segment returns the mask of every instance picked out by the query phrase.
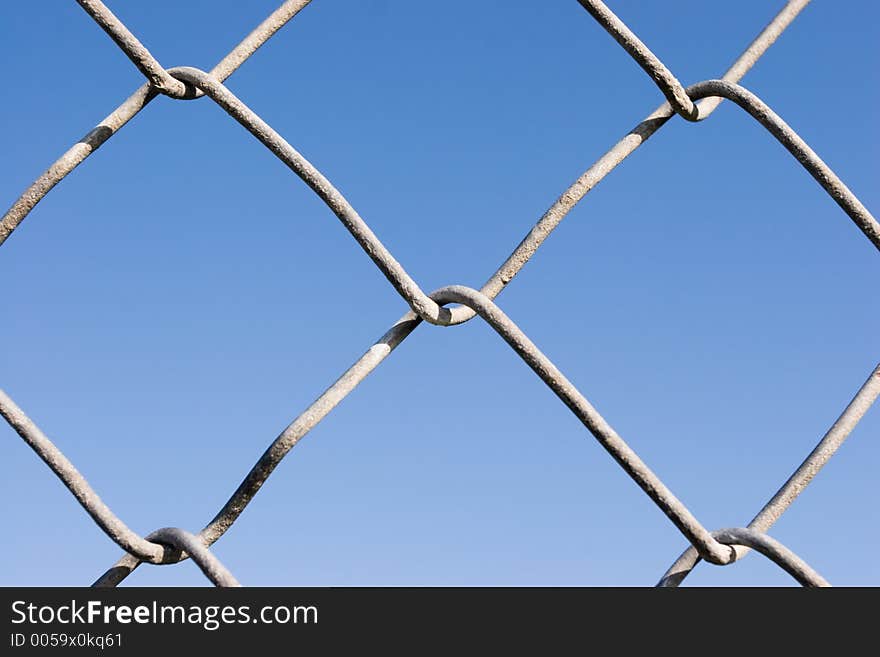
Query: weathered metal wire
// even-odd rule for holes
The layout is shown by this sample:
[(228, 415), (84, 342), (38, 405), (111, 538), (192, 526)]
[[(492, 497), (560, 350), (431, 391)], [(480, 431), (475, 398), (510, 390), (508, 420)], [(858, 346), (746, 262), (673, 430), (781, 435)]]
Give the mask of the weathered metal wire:
[[(202, 90), (298, 175), (332, 210), (398, 292), (421, 318), (433, 324), (451, 324), (451, 313), (430, 299), (391, 254), (351, 205), (327, 178), (270, 126), (218, 81), (205, 72), (189, 67), (170, 69), (174, 76)], [(728, 98), (744, 109), (778, 139), (850, 217), (876, 247), (880, 250), (880, 225), (858, 199), (809, 146), (786, 123), (755, 95), (739, 85), (721, 80), (710, 80), (694, 85), (687, 90), (696, 100), (712, 95)]]
[(77, 0), (78, 3), (111, 38), (116, 44), (129, 58), (147, 79), (152, 88), (157, 91), (175, 98), (183, 98), (188, 95), (186, 85), (169, 74), (130, 30), (99, 0)]
[[(144, 561), (152, 563), (177, 563), (186, 554), (194, 560), (210, 580), (219, 586), (239, 586), (237, 581), (197, 536), (178, 528), (164, 528), (152, 533), (145, 538), (141, 538), (107, 507), (85, 478), (57, 447), (14, 402), (4, 391), (0, 389), (0, 414), (61, 480), (105, 534), (126, 551)], [(177, 548), (170, 551), (167, 546)]]
[(662, 62), (601, 0), (577, 0), (591, 15), (618, 43), (655, 82), (660, 89), (675, 112), (687, 120), (694, 121), (699, 119), (699, 110), (680, 82)]
[[(133, 118), (160, 93), (148, 83), (138, 88), (133, 94), (69, 149), (22, 193), (0, 220), (0, 246), (23, 221), (42, 198), (81, 163)], [(298, 14), (312, 0), (286, 0), (246, 37), (211, 70), (211, 74), (221, 81), (226, 79), (234, 72), (270, 38), (290, 20)]]
[(711, 96), (720, 96), (732, 101), (746, 111), (771, 133), (800, 163), (857, 225), (876, 248), (880, 251), (880, 225), (868, 210), (840, 179), (793, 129), (780, 118), (775, 112), (753, 93), (739, 85), (722, 80), (708, 80), (688, 87), (688, 93), (695, 99)]
[(698, 550), (703, 558), (716, 564), (724, 565), (735, 560), (735, 551), (718, 543), (712, 536), (616, 432), (589, 402), (563, 374), (492, 300), (478, 291), (462, 286), (449, 286), (431, 295), (440, 303), (459, 303), (468, 306), (491, 326), (580, 420), (624, 470), (657, 505)]
[(77, 469), (55, 445), (14, 402), (4, 391), (0, 389), (0, 414), (21, 437), (53, 471), (107, 536), (125, 550), (143, 560), (152, 563), (162, 563), (165, 556), (165, 549), (142, 538), (134, 532), (110, 510)]
[(732, 546), (747, 546), (763, 554), (795, 578), (802, 586), (815, 587), (830, 587), (829, 583), (798, 556), (779, 542), (767, 535), (750, 528), (731, 528), (713, 532), (713, 537), (721, 543)]
[[(797, 158), (879, 250), (880, 225), (849, 189), (787, 124), (756, 96), (736, 83), (810, 1), (789, 1), (720, 80), (705, 81), (686, 88), (616, 15), (598, 0), (578, 0), (652, 78), (668, 99), (590, 168), (553, 205), (480, 291), (456, 285), (426, 295), (335, 187), (314, 166), (224, 86), (221, 82), (310, 0), (286, 1), (209, 73), (188, 66), (166, 70), (123, 23), (99, 0), (77, 0), (128, 56), (149, 81), (31, 185), (0, 221), (0, 245), (45, 194), (159, 93), (182, 99), (208, 95), (287, 165), (326, 203), (413, 310), (407, 313), (301, 415), (269, 447), (213, 520), (196, 536), (182, 530), (165, 528), (142, 539), (109, 510), (73, 465), (4, 392), (0, 391), (0, 413), (58, 476), (106, 534), (126, 551), (126, 555), (95, 582), (96, 586), (116, 586), (142, 561), (171, 564), (190, 556), (216, 585), (239, 585), (207, 548), (227, 531), (286, 454), (405, 339), (423, 320), (440, 325), (462, 324), (478, 314), (493, 327), (583, 423), (627, 473), (686, 536), (691, 546), (661, 580), (664, 585), (678, 584), (701, 558), (722, 565), (732, 563), (751, 548), (763, 553), (805, 585), (824, 586), (828, 583), (792, 552), (764, 533), (837, 449), (880, 392), (880, 365), (821, 443), (748, 528), (708, 532), (566, 378), (492, 301), (520, 270), (576, 203), (633, 151), (676, 113), (691, 121), (707, 118), (725, 97), (735, 102), (763, 125)], [(462, 305), (447, 309), (449, 302)]]
[(217, 80), (205, 72), (189, 67), (181, 67), (169, 70), (175, 77), (189, 83), (203, 91), (252, 134), (293, 171), (316, 193), (335, 214), (392, 285), (422, 319), (435, 324), (446, 324), (450, 318), (449, 310), (441, 307), (430, 298), (407, 273), (351, 205), (329, 180), (278, 133)]
[[(634, 152), (674, 116), (675, 112), (668, 102), (661, 105), (640, 122), (592, 165), (562, 193), (480, 290), (491, 298), (495, 298), (518, 273), (573, 208), (612, 171)], [(737, 59), (721, 78), (726, 81), (737, 82), (746, 74), (808, 4), (811, 0), (790, 0)], [(709, 116), (723, 102), (723, 97), (709, 97), (698, 102), (701, 119)], [(450, 324), (458, 324), (468, 320), (474, 315), (468, 307), (454, 307)]]
[[(814, 449), (749, 524), (749, 528), (761, 532), (769, 530), (837, 451), (868, 410), (880, 395), (880, 365), (879, 363), (847, 407)], [(700, 561), (699, 553), (691, 545), (664, 574), (657, 586), (663, 587), (677, 587)], [(738, 559), (742, 558), (747, 551), (738, 548)]]
[(198, 537), (182, 529), (169, 527), (157, 530), (148, 535), (146, 539), (174, 547), (179, 561), (184, 553), (190, 557), (198, 566), (209, 580), (219, 587), (240, 587), (241, 585), (233, 575), (205, 545)]

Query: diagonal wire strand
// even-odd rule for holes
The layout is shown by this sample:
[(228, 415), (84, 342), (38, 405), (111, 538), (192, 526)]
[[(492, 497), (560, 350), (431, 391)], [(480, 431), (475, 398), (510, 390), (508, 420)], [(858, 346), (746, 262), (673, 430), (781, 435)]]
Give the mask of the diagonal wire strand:
[(721, 543), (732, 546), (746, 546), (759, 552), (775, 563), (797, 580), (803, 587), (830, 587), (829, 583), (802, 559), (775, 539), (752, 528), (730, 528), (713, 532), (713, 537)]
[[(664, 103), (647, 116), (592, 165), (573, 183), (562, 194), (541, 217), (536, 224), (484, 285), (481, 290), (491, 298), (495, 298), (517, 274), (575, 206), (612, 171), (669, 121), (675, 114), (668, 102)], [(810, 0), (791, 0), (783, 8), (758, 35), (721, 78), (726, 81), (737, 82), (747, 73), (807, 5)], [(701, 118), (708, 117), (724, 99), (720, 97), (711, 97), (699, 101)], [(450, 324), (462, 323), (473, 317), (473, 311), (466, 307), (454, 307)]]
[(57, 476), (107, 536), (125, 550), (143, 560), (152, 563), (162, 563), (167, 552), (160, 546), (145, 540), (132, 530), (112, 512), (83, 476), (69, 460), (4, 391), (0, 389), (0, 414)]
[[(184, 530), (176, 528), (165, 528), (152, 533), (145, 538), (140, 537), (109, 509), (85, 478), (69, 460), (15, 403), (4, 391), (0, 389), (0, 414), (59, 478), (105, 534), (126, 551), (150, 563), (176, 563), (186, 555), (192, 558), (209, 579), (218, 586), (240, 586), (234, 577), (207, 548), (199, 538)], [(176, 549), (169, 551), (166, 545)]]
[[(702, 548), (700, 556), (719, 564), (733, 563), (736, 555), (729, 544), (746, 545), (760, 551), (775, 561), (803, 583), (823, 585), (824, 581), (792, 553), (777, 542), (752, 529), (734, 530), (713, 534), (707, 531), (625, 442), (556, 366), (492, 300), (476, 290), (462, 286), (449, 286), (431, 295), (439, 303), (459, 303), (467, 305), (489, 324), (577, 417), (617, 462), (695, 546)], [(179, 530), (161, 530), (150, 535), (148, 539), (160, 540), (174, 538), (173, 545), (188, 552), (212, 581), (228, 583), (227, 572), (209, 553), (202, 538), (193, 536)], [(123, 524), (100, 501), (87, 484), (83, 483), (92, 495), (77, 495), (74, 488), (69, 486), (81, 504), (106, 532), (115, 524)], [(65, 467), (73, 468), (55, 446), (45, 438), (39, 454), (62, 480), (66, 479)], [(13, 418), (26, 439), (32, 431), (40, 432), (4, 394), (0, 392), (0, 411), (9, 416), (7, 405), (13, 405)]]
[(79, 4), (129, 58), (147, 79), (149, 84), (157, 91), (175, 98), (184, 98), (187, 94), (186, 86), (167, 72), (163, 66), (158, 62), (140, 41), (112, 12), (101, 0), (76, 0)]
[(185, 553), (194, 561), (206, 577), (218, 587), (240, 587), (241, 585), (234, 576), (204, 544), (198, 537), (182, 529), (170, 527), (154, 531), (145, 538), (149, 540), (168, 545), (176, 549), (178, 555)]
[[(407, 314), (302, 415), (287, 428), (264, 454), (224, 507), (202, 533), (210, 541), (216, 540), (231, 524), (272, 471), (284, 454), (382, 361), (419, 323), (415, 316)], [(807, 3), (792, 2), (772, 21), (737, 61), (725, 77), (737, 77), (745, 73)], [(130, 558), (124, 558), (96, 583), (118, 583), (138, 562)], [(579, 180), (581, 184), (581, 197), (614, 166), (600, 167), (606, 163), (601, 160), (585, 175), (592, 174), (592, 180)], [(494, 297), (516, 272), (503, 266), (487, 285), (496, 288), (487, 291)], [(543, 231), (543, 237), (524, 240), (505, 265), (516, 263), (521, 267), (528, 258), (516, 258), (523, 251), (535, 243), (535, 250), (551, 229)], [(654, 124), (648, 126), (640, 140), (632, 145), (622, 142), (629, 153), (666, 121), (661, 115)], [(553, 213), (553, 208), (542, 220), (545, 226), (558, 216), (561, 221), (562, 212)], [(612, 149), (613, 156), (619, 163), (628, 153), (620, 148)], [(710, 99), (711, 108), (717, 107), (718, 99)], [(575, 195), (568, 192), (562, 199), (570, 199)], [(530, 237), (537, 237), (538, 231), (534, 230)], [(596, 175), (604, 167), (604, 173)], [(605, 160), (611, 159), (607, 154)]]
[[(738, 85), (721, 81), (709, 81), (692, 87), (695, 96), (712, 92), (732, 99), (768, 128), (774, 135), (826, 189), (871, 239), (871, 222), (876, 223), (854, 196), (828, 167), (786, 124), (755, 96)], [(277, 146), (280, 136), (248, 121), (249, 110), (232, 96), (221, 95), (222, 85), (211, 83), (206, 74), (188, 69), (183, 74), (187, 80), (202, 87), (226, 109), (231, 107), (234, 118), (241, 122), (277, 155), (284, 157), (285, 149)], [(299, 427), (300, 431), (284, 432), (255, 467), (256, 473), (271, 472), (266, 466), (266, 461), (282, 458), (302, 435)], [(378, 352), (387, 355), (393, 347), (382, 350), (382, 344), (398, 343), (414, 326), (415, 317), (404, 317), (380, 342)], [(358, 382), (370, 371), (364, 365), (375, 367), (382, 359), (374, 357), (378, 350), (370, 349), (367, 362), (359, 362), (353, 369)], [(253, 485), (262, 478), (249, 475), (236, 493), (253, 496), (258, 488)], [(229, 510), (239, 514), (244, 505), (237, 503), (230, 506)], [(355, 380), (348, 372), (341, 380), (343, 385)], [(860, 210), (864, 210), (868, 220), (861, 220)], [(704, 541), (701, 547), (708, 551), (710, 543)], [(207, 529), (219, 527), (214, 521)], [(306, 431), (315, 425), (310, 423)], [(292, 433), (297, 436), (291, 441)]]
[(712, 96), (723, 97), (735, 103), (756, 120), (782, 144), (845, 212), (876, 248), (880, 251), (880, 225), (870, 212), (833, 171), (785, 121), (751, 91), (737, 84), (721, 80), (707, 80), (688, 87), (688, 93), (696, 99)]
[[(104, 143), (132, 119), (157, 96), (158, 92), (148, 83), (138, 88), (133, 94), (69, 149), (27, 188), (0, 219), (0, 245), (2, 245), (33, 209), (51, 190)], [(286, 0), (210, 71), (218, 80), (225, 80), (279, 30), (309, 4), (312, 0)]]
[[(880, 365), (879, 363), (840, 416), (809, 455), (748, 525), (750, 529), (765, 532), (775, 523), (838, 450), (868, 410), (880, 395)], [(691, 545), (669, 568), (658, 583), (660, 587), (678, 587), (699, 562), (701, 557)], [(742, 558), (746, 551), (738, 549), (738, 559)]]
[[(676, 113), (695, 122), (714, 112), (723, 97), (731, 100), (763, 125), (801, 163), (879, 250), (880, 225), (852, 192), (786, 123), (753, 93), (736, 84), (810, 0), (791, 0), (719, 80), (707, 80), (686, 89), (638, 37), (599, 0), (578, 0), (652, 78), (668, 100), (588, 170), (554, 204), (480, 291), (456, 285), (428, 295), (414, 282), (343, 196), (315, 167), (225, 87), (221, 82), (310, 0), (286, 1), (209, 73), (188, 67), (166, 70), (100, 0), (76, 0), (148, 78), (148, 82), (69, 151), (24, 192), (0, 222), (0, 245), (47, 192), (159, 93), (182, 99), (208, 95), (264, 144), (319, 195), (412, 308), (332, 386), (273, 442), (223, 508), (198, 536), (167, 527), (142, 539), (109, 510), (73, 465), (1, 390), (0, 413), (59, 477), (104, 531), (128, 553), (94, 584), (115, 586), (141, 562), (174, 563), (190, 555), (210, 580), (219, 585), (238, 586), (238, 582), (207, 548), (228, 529), (290, 449), (365, 378), (422, 320), (441, 325), (457, 325), (479, 314), (567, 405), (629, 475), (687, 537), (695, 554), (716, 564), (729, 564), (751, 549), (761, 552), (805, 585), (824, 586), (828, 583), (792, 552), (764, 533), (758, 519), (781, 513), (843, 441), (861, 415), (854, 420), (842, 437), (823, 441), (749, 527), (708, 532), (566, 378), (492, 301), (519, 271), (579, 199)], [(697, 561), (675, 572), (682, 580)], [(462, 304), (448, 310), (447, 303)]]
[(642, 42), (637, 35), (600, 0), (577, 0), (581, 5), (617, 42), (656, 83), (674, 111), (687, 120), (696, 121), (700, 118), (700, 111), (679, 81), (655, 54)]

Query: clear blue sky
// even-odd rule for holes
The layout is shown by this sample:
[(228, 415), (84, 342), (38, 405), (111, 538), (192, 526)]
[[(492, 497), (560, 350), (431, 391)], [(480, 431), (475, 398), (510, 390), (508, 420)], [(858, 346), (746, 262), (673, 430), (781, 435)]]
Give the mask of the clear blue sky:
[[(305, 185), (208, 99), (184, 103), (161, 97), (49, 194), (1, 249), (2, 315), (1, 385), (81, 470), (113, 510), (140, 534), (168, 525), (197, 531), (213, 516), (272, 439), (404, 312), (405, 304), (334, 217)], [(742, 111), (727, 102), (704, 124), (673, 120), (581, 202), (497, 302), (523, 328), (708, 528), (744, 525), (802, 460), (850, 400), (880, 358), (880, 260), (875, 249), (789, 154)], [(485, 324), (478, 320), (453, 328), (422, 326), (288, 456), (215, 551), (244, 585), (653, 585), (687, 542), (547, 388)], [(502, 1), (316, 0), (229, 79), (229, 87), (329, 176), (423, 289), (454, 283), (480, 287), (561, 191), (663, 99), (651, 81), (574, 0)], [(0, 35), (4, 69), (0, 202), (7, 207), (36, 176), (142, 83), (138, 71), (74, 2), (4, 4)], [(744, 80), (810, 143), (870, 209), (878, 209), (877, 2), (813, 2)], [(0, 428), (0, 484), (6, 537), (0, 545), (0, 585), (87, 585), (121, 554), (5, 422)], [(873, 409), (818, 478), (771, 532), (835, 584), (880, 584), (878, 493), (880, 411)], [(784, 3), (640, 2), (619, 0), (608, 3), (686, 84), (719, 76)], [(274, 8), (277, 0), (161, 2), (108, 2), (164, 65), (211, 67)], [(794, 584), (786, 574), (757, 554), (730, 568), (702, 565), (687, 582), (694, 585)], [(133, 585), (204, 585), (208, 581), (190, 564), (141, 568), (126, 582)]]

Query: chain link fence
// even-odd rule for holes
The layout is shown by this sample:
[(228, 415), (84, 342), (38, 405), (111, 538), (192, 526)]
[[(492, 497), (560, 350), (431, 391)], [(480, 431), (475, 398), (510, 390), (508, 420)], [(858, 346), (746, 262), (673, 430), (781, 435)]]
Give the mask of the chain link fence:
[(95, 581), (95, 587), (118, 586), (140, 563), (173, 564), (190, 557), (217, 586), (237, 586), (237, 580), (208, 548), (231, 527), (287, 453), (423, 322), (446, 327), (461, 324), (478, 316), (491, 327), (576, 416), (616, 462), (682, 533), (690, 545), (660, 579), (660, 586), (678, 586), (702, 559), (718, 565), (733, 564), (751, 549), (761, 553), (805, 586), (827, 586), (828, 582), (792, 551), (766, 533), (834, 454), (880, 394), (880, 364), (874, 370), (812, 452), (747, 526), (712, 530), (704, 526), (597, 411), (584, 396), (493, 301), (579, 201), (612, 170), (676, 115), (687, 121), (704, 121), (725, 99), (733, 102), (757, 121), (796, 158), (874, 246), (880, 250), (880, 226), (870, 212), (797, 133), (754, 94), (737, 83), (808, 4), (809, 0), (790, 0), (720, 79), (703, 81), (685, 88), (659, 58), (600, 0), (578, 0), (581, 6), (604, 28), (653, 80), (667, 100), (630, 131), (559, 197), (480, 290), (454, 285), (427, 294), (412, 278), (335, 186), (289, 143), (222, 84), (246, 59), (309, 4), (311, 0), (288, 0), (282, 4), (209, 72), (189, 67), (165, 69), (138, 39), (100, 0), (76, 0), (81, 7), (107, 33), (148, 81), (66, 152), (19, 197), (0, 221), (1, 245), (48, 192), (160, 94), (183, 101), (208, 96), (306, 183), (334, 214), (411, 308), (271, 443), (223, 507), (197, 535), (178, 528), (162, 528), (142, 538), (110, 510), (78, 470), (6, 393), (0, 390), (0, 413), (19, 435), (56, 474), (106, 535), (127, 553)]

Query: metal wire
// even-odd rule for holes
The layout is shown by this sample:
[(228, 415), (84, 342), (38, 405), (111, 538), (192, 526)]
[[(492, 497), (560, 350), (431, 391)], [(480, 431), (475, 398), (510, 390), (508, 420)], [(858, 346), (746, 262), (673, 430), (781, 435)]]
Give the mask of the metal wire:
[(233, 575), (205, 545), (198, 537), (180, 528), (164, 528), (153, 532), (147, 536), (147, 540), (174, 547), (179, 560), (185, 552), (198, 566), (209, 580), (219, 587), (240, 587), (241, 585)]
[(183, 98), (188, 95), (186, 86), (180, 81), (171, 76), (143, 45), (113, 13), (99, 0), (76, 0), (79, 4), (111, 38), (129, 58), (147, 79), (154, 90), (175, 98)]
[(768, 557), (804, 585), (825, 587), (828, 583), (800, 558), (765, 533), (832, 456), (880, 394), (880, 364), (822, 441), (748, 527), (709, 532), (638, 456), (577, 389), (493, 301), (573, 207), (612, 170), (677, 113), (691, 122), (707, 118), (725, 97), (741, 107), (769, 131), (825, 189), (876, 248), (880, 249), (880, 224), (798, 134), (754, 94), (737, 83), (810, 1), (789, 1), (720, 80), (708, 80), (685, 88), (655, 54), (602, 1), (577, 0), (651, 77), (668, 100), (631, 131), (566, 190), (480, 290), (454, 285), (426, 295), (332, 183), (311, 163), (221, 83), (310, 0), (286, 1), (208, 73), (192, 67), (165, 68), (100, 0), (77, 0), (149, 81), (57, 161), (20, 196), (0, 222), (0, 245), (52, 188), (160, 93), (180, 100), (208, 96), (297, 174), (328, 206), (411, 308), (353, 365), (274, 440), (216, 516), (196, 536), (180, 529), (164, 528), (142, 539), (109, 509), (74, 466), (6, 394), (0, 390), (0, 414), (58, 476), (102, 530), (127, 553), (95, 582), (95, 586), (116, 586), (142, 562), (169, 565), (191, 556), (209, 579), (218, 586), (238, 586), (235, 579), (207, 548), (228, 530), (287, 453), (424, 321), (452, 327), (478, 315), (489, 324), (579, 419), (620, 466), (670, 519), (691, 544), (659, 582), (664, 586), (677, 586), (701, 559), (720, 565), (732, 564), (753, 549)]
[[(48, 192), (151, 102), (160, 93), (148, 83), (138, 88), (133, 94), (69, 149), (23, 192), (0, 220), (0, 246), (9, 236)], [(312, 0), (286, 0), (212, 69), (211, 74), (221, 81), (226, 79), (234, 72), (270, 38), (305, 7)]]
[[(792, 475), (748, 525), (751, 530), (766, 531), (776, 522), (836, 452), (880, 394), (880, 364), (878, 364), (851, 402), (814, 449)], [(701, 559), (695, 548), (689, 547), (664, 574), (657, 586), (666, 587), (679, 586)], [(744, 556), (746, 550), (737, 550), (737, 558)]]
[(76, 468), (4, 391), (0, 389), (0, 414), (21, 437), (54, 472), (103, 531), (123, 549), (143, 560), (153, 563), (162, 563), (166, 552), (159, 546), (145, 540), (134, 532), (110, 510)]
[(699, 117), (699, 110), (680, 82), (653, 52), (600, 0), (577, 0), (591, 15), (624, 49), (655, 82), (660, 89), (675, 112), (690, 121), (697, 121)]
[(827, 587), (831, 585), (804, 561), (779, 542), (767, 535), (750, 528), (730, 528), (713, 532), (713, 537), (721, 543), (733, 546), (747, 546), (763, 554), (791, 575), (804, 586), (815, 587)]

